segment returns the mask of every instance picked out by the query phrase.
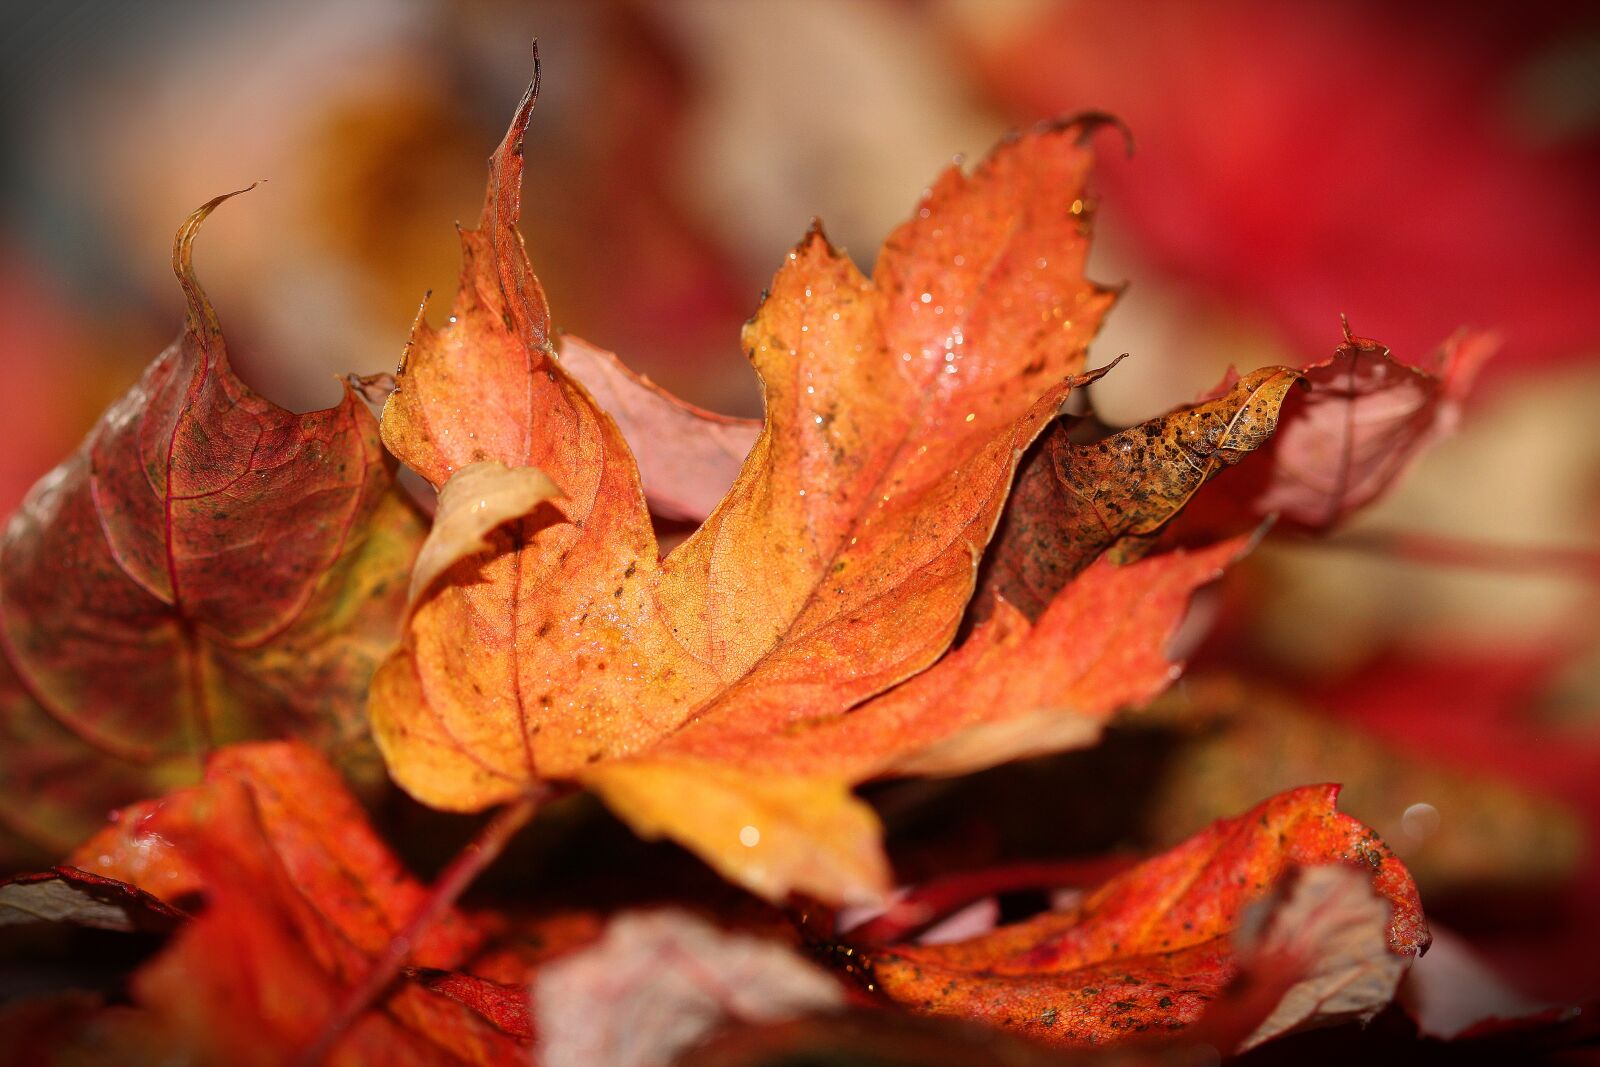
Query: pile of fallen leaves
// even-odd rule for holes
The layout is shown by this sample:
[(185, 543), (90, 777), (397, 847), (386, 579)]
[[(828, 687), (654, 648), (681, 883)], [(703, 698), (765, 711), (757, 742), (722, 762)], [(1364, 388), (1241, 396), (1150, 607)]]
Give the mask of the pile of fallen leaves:
[[(1464, 332), (1417, 366), (1348, 331), (1327, 361), (1254, 371), (1163, 417), (1112, 433), (1082, 403), (1087, 347), (1117, 294), (1086, 279), (1095, 117), (1062, 122), (1011, 139), (970, 172), (947, 170), (885, 244), (869, 279), (815, 227), (786, 257), (742, 338), (766, 397), (761, 424), (712, 415), (669, 397), (608, 353), (556, 331), (517, 229), (531, 88), (494, 157), (480, 227), (463, 233), (463, 280), (442, 327), (419, 317), (396, 376), (352, 380), (335, 408), (295, 415), (254, 394), (231, 372), (218, 322), (190, 263), (194, 236), (221, 196), (183, 224), (173, 254), (189, 310), (185, 330), (67, 460), (38, 484), (6, 529), (0, 585), (0, 859), (17, 874), (0, 886), (0, 926), (32, 931), (41, 986), (0, 1009), (0, 1041), (27, 1063), (750, 1065), (832, 1055), (854, 1063), (1195, 1062), (1385, 1010), (1430, 937), (1413, 877), (1374, 831), (1336, 808), (1339, 786), (1311, 781), (1248, 800), (1164, 852), (985, 866), (963, 860), (960, 840), (906, 843), (898, 889), (884, 837), (923, 794), (883, 781), (948, 778), (1097, 743), (1113, 720), (1155, 722), (1208, 613), (1192, 605), (1263, 537), (1327, 532), (1379, 495), (1452, 420), (1492, 339)], [(1271, 717), (1272, 699), (1213, 686), (1182, 713)], [(1040, 824), (1094, 823), (1092, 804), (1022, 812)], [(634, 845), (592, 798), (641, 838), (674, 841), (682, 850)], [(491, 813), (464, 830), (436, 812)], [(438, 869), (429, 886), (398, 854)], [(1113, 775), (1093, 750), (1075, 768)], [(432, 487), (402, 486), (401, 463)]]

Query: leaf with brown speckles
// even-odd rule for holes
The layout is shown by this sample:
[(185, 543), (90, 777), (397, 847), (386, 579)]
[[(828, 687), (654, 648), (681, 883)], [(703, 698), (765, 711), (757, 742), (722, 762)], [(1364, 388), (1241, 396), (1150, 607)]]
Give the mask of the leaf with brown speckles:
[(185, 331), (106, 414), (77, 453), (40, 481), (6, 528), (0, 561), (0, 713), (7, 742), (0, 751), (6, 828), (55, 852), (80, 838), (108, 808), (193, 777), (210, 746), (244, 738), (295, 735), (351, 761), (369, 750), (359, 707), (373, 668), (395, 635), (409, 565), (420, 536), (418, 519), (395, 492), (374, 419), (352, 391), (330, 409), (295, 415), (251, 392), (232, 372), (215, 314), (191, 267), (192, 238), (221, 196), (195, 212), (178, 232), (173, 265), (189, 302)]
[(1221, 396), (1179, 409), (1093, 443), (1074, 443), (1066, 422), (1057, 422), (1026, 458), (987, 561), (984, 588), (974, 606), (975, 617), (987, 617), (997, 595), (1033, 618), (1072, 577), (1109, 549), (1122, 558), (1133, 558), (1149, 544), (1149, 537), (1176, 517), (1205, 483), (1269, 441), (1277, 425), (1280, 406), (1300, 375), (1286, 368), (1268, 366), (1234, 382)]
[[(1342, 864), (1360, 871), (1387, 908), (1377, 937), (1399, 965), (1380, 968), (1356, 946), (1346, 955), (1312, 951), (1312, 970), (1282, 998), (1289, 1008), (1272, 1016), (1279, 1028), (1321, 1022), (1318, 1005), (1339, 1016), (1375, 1011), (1387, 1003), (1407, 962), (1424, 952), (1430, 940), (1412, 879), (1374, 832), (1335, 809), (1337, 786), (1309, 786), (1276, 796), (1238, 817), (1218, 822), (1188, 841), (1117, 876), (1063, 911), (1046, 913), (971, 940), (948, 944), (855, 950), (861, 973), (884, 996), (917, 1011), (965, 1016), (1012, 1028), (1048, 1042), (1069, 1045), (1101, 1045), (1190, 1026), (1239, 973), (1239, 936), (1248, 911), (1293, 869)], [(1339, 979), (1322, 964), (1344, 958), (1370, 995), (1350, 1003), (1327, 992)], [(1328, 933), (1345, 937), (1349, 925), (1340, 921)], [(1250, 1044), (1272, 1035), (1257, 1031)]]

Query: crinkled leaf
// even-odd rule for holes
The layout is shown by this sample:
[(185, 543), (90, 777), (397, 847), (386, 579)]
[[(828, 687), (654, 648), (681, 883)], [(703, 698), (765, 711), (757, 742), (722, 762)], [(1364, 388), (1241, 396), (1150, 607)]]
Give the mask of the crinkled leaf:
[(1179, 409), (1093, 443), (1073, 443), (1068, 423), (1057, 422), (1025, 460), (986, 565), (986, 582), (974, 613), (986, 617), (996, 594), (1030, 617), (1036, 617), (1067, 582), (1107, 550), (1116, 549), (1123, 558), (1135, 557), (1151, 536), (1178, 515), (1204, 483), (1267, 443), (1277, 426), (1280, 406), (1300, 375), (1283, 367), (1262, 368), (1235, 382), (1218, 397)]
[(608, 796), (658, 797), (652, 806), (618, 805), (642, 829), (683, 835), (660, 803), (667, 785), (691, 789), (719, 824), (684, 838), (729, 874), (774, 896), (793, 886), (831, 898), (885, 884), (874, 819), (850, 794), (847, 776), (753, 775), (743, 767), (651, 758), (655, 748), (689, 726), (699, 735), (778, 736), (835, 718), (929, 666), (948, 648), (974, 584), (974, 567), (1008, 491), (1017, 456), (1059, 407), (1110, 294), (1083, 280), (1082, 182), (1090, 161), (1083, 122), (1042, 129), (1003, 145), (969, 177), (952, 168), (928, 192), (914, 220), (892, 234), (870, 281), (815, 230), (791, 254), (744, 338), (766, 390), (767, 420), (731, 491), (696, 534), (661, 561), (633, 459), (615, 423), (553, 357), (547, 309), (515, 228), (530, 92), (494, 160), (482, 224), (463, 236), (466, 264), (449, 325), (439, 331), (420, 322), (382, 419), (385, 442), (435, 485), (480, 460), (542, 469), (566, 494), (559, 504), (499, 529), (471, 581), (441, 581), (414, 609), (401, 650), (378, 672), (370, 707), (375, 731), (396, 780), (429, 805), (472, 810), (510, 799), (551, 778), (587, 781)]
[(409, 599), (413, 603), (445, 572), (465, 558), (493, 550), (486, 536), (499, 525), (527, 516), (538, 504), (559, 497), (561, 492), (543, 472), (531, 467), (509, 468), (493, 460), (473, 464), (455, 473), (439, 492), (433, 525), (418, 554), (411, 581)]
[(1391, 909), (1384, 932), (1388, 950), (1404, 960), (1424, 952), (1429, 939), (1414, 885), (1406, 871), (1371, 830), (1335, 810), (1336, 786), (1312, 786), (1281, 794), (1241, 816), (1219, 822), (1175, 848), (1112, 879), (1066, 911), (1048, 913), (963, 943), (857, 951), (854, 962), (883, 995), (915, 1010), (974, 1017), (1061, 1044), (1100, 1044), (1189, 1026), (1239, 971), (1235, 934), (1248, 907), (1270, 892), (1291, 868), (1344, 863), (1362, 870)]
[(1368, 1020), (1393, 999), (1415, 956), (1393, 952), (1388, 939), (1393, 904), (1375, 892), (1366, 872), (1337, 865), (1301, 867), (1292, 873), (1287, 889), (1261, 920), (1259, 929), (1250, 931), (1248, 921), (1236, 939), (1237, 953), (1245, 972), (1276, 967), (1294, 975), (1268, 1016), (1238, 1045), (1241, 1051), (1294, 1031), (1353, 1019)]
[(0, 634), (7, 662), (0, 691), (7, 735), (28, 743), (4, 745), (3, 788), (12, 828), (57, 849), (80, 837), (107, 809), (195, 774), (199, 755), (216, 744), (252, 737), (299, 735), (334, 753), (360, 749), (366, 733), (358, 711), (373, 668), (393, 638), (406, 574), (420, 532), (411, 512), (395, 493), (374, 420), (353, 392), (331, 409), (296, 415), (251, 392), (232, 372), (213, 310), (191, 267), (191, 243), (202, 221), (226, 196), (195, 211), (175, 239), (174, 266), (189, 303), (186, 330), (100, 422), (79, 451), (39, 483), (6, 528), (0, 564)]

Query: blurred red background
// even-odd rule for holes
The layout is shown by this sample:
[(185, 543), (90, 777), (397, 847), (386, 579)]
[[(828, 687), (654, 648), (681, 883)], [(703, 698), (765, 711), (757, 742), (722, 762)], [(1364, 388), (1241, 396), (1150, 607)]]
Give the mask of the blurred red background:
[[(1419, 357), (1463, 322), (1499, 329), (1506, 339), (1457, 438), (1434, 453), (1354, 533), (1438, 534), (1486, 546), (1485, 563), (1466, 568), (1359, 548), (1284, 545), (1258, 558), (1233, 646), (1259, 670), (1321, 694), (1324, 705), (1442, 765), (1471, 767), (1557, 801), (1591, 833), (1600, 828), (1600, 661), (1594, 629), (1600, 505), (1600, 15), (1576, 4), (1174, 2), (1163, 4), (878, 0), (515, 2), (492, 0), (116, 4), (42, 4), (10, 20), (0, 61), (5, 135), (0, 184), (0, 504), (8, 511), (178, 329), (182, 308), (167, 257), (176, 223), (209, 196), (268, 178), (209, 222), (196, 256), (244, 378), (277, 401), (302, 409), (331, 402), (336, 374), (392, 369), (424, 293), (452, 291), (458, 253), (452, 222), (476, 218), (486, 160), (529, 73), (529, 42), (539, 37), (545, 86), (527, 143), (526, 238), (558, 321), (699, 404), (747, 415), (760, 407), (737, 337), (772, 271), (815, 214), (861, 264), (955, 153), (980, 154), (1008, 128), (1091, 108), (1124, 120), (1138, 150), (1103, 136), (1095, 275), (1131, 285), (1092, 356), (1135, 355), (1095, 389), (1101, 417), (1116, 424), (1147, 417), (1212, 385), (1227, 365), (1302, 364), (1332, 351), (1341, 312), (1404, 359)], [(1482, 926), (1478, 938), (1526, 989), (1570, 994), (1600, 946), (1600, 921), (1583, 901), (1600, 882), (1600, 863), (1585, 845), (1542, 928)], [(1471, 685), (1468, 666), (1499, 678), (1536, 652), (1548, 658), (1525, 685)]]

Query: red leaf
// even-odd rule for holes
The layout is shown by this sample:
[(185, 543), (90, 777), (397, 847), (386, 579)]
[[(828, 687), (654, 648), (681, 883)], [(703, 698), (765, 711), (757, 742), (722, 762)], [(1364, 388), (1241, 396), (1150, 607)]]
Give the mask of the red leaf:
[(1389, 951), (1409, 959), (1425, 950), (1429, 939), (1412, 879), (1374, 833), (1333, 809), (1337, 786), (1312, 786), (1283, 794), (1234, 819), (1222, 821), (1181, 845), (1109, 881), (1066, 912), (1046, 914), (969, 941), (946, 945), (860, 950), (855, 957), (865, 976), (882, 994), (915, 1010), (971, 1016), (1059, 1044), (1099, 1044), (1193, 1024), (1204, 1008), (1238, 973), (1236, 934), (1248, 906), (1263, 897), (1292, 867), (1338, 863), (1363, 869), (1376, 892), (1393, 907), (1385, 932)]
[(1327, 531), (1389, 489), (1426, 447), (1455, 428), (1461, 405), (1480, 367), (1499, 347), (1498, 337), (1462, 330), (1420, 366), (1410, 366), (1392, 358), (1387, 348), (1371, 339), (1351, 336), (1347, 327), (1346, 338), (1330, 359), (1304, 368), (1310, 391), (1286, 402), (1278, 434), (1270, 447), (1270, 480), (1251, 506), (1257, 515), (1275, 514), (1292, 526), (1315, 532)]
[(530, 988), (527, 982), (503, 983), (455, 971), (410, 968), (404, 973), (424, 987), (461, 1003), (508, 1035), (518, 1039), (531, 1041), (535, 1035), (531, 1014)]
[(7, 807), (15, 830), (60, 849), (102, 818), (106, 802), (126, 803), (198, 768), (198, 757), (215, 743), (295, 733), (333, 752), (362, 745), (366, 728), (356, 712), (377, 658), (392, 639), (406, 572), (419, 534), (413, 515), (395, 494), (374, 421), (353, 392), (331, 409), (297, 416), (255, 395), (232, 373), (214, 312), (191, 267), (191, 241), (222, 196), (196, 211), (178, 232), (172, 261), (189, 303), (185, 332), (104, 417), (79, 451), (39, 483), (6, 529), (0, 573), (0, 638), (8, 664), (0, 673), (0, 708), (7, 733), (30, 743), (0, 748)]
[[(405, 873), (370, 827), (336, 772), (310, 749), (294, 742), (225, 747), (209, 760), (206, 783), (144, 806), (114, 827), (127, 847), (107, 853), (113, 872), (123, 857), (140, 852), (172, 853), (190, 869), (204, 898), (204, 909), (132, 980), (133, 999), (140, 1010), (130, 1024), (167, 1055), (197, 1056), (202, 1061), (277, 1064), (291, 1061), (316, 1039), (345, 990), (356, 984), (424, 901), (428, 891)], [(525, 1055), (494, 1014), (407, 980), (345, 1032), (331, 1054), (340, 1063), (501, 1063)], [(483, 941), (483, 929), (453, 910), (427, 930), (411, 953), (423, 968), (448, 969), (458, 966)], [(127, 873), (132, 878), (172, 867), (172, 857)]]

